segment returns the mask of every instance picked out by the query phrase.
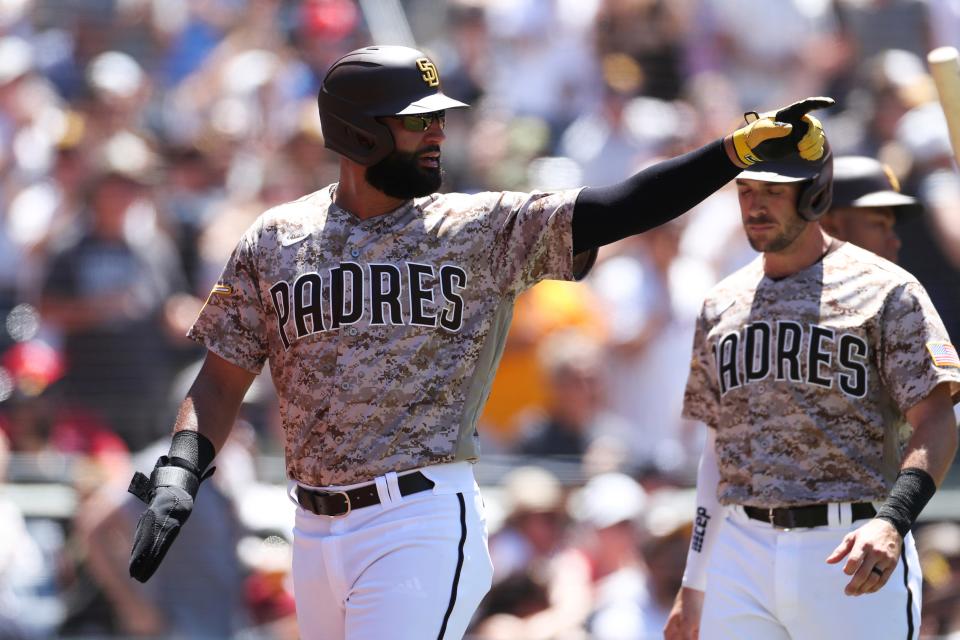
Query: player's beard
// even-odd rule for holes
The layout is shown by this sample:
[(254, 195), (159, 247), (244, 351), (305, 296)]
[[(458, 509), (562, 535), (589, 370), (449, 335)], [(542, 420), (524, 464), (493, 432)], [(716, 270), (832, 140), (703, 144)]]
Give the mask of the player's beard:
[(366, 169), (365, 178), (369, 184), (389, 196), (405, 200), (428, 195), (437, 191), (442, 183), (443, 173), (441, 168), (424, 167), (420, 165), (420, 157), (426, 153), (439, 151), (439, 147), (435, 146), (413, 153), (394, 150), (384, 159)]
[[(754, 238), (747, 234), (747, 238), (750, 245), (755, 251), (769, 253), (774, 253), (782, 251), (791, 245), (799, 237), (806, 227), (808, 223), (798, 215), (796, 215), (785, 223), (781, 231), (773, 237), (766, 239)], [(753, 219), (752, 221), (758, 223), (767, 223), (774, 221), (771, 219)]]

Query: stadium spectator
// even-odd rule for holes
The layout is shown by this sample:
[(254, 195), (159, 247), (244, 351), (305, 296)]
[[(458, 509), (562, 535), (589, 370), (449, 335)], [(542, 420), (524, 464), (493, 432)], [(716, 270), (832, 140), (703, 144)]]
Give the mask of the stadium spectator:
[(600, 344), (586, 335), (571, 331), (556, 333), (543, 341), (538, 350), (541, 367), (545, 373), (547, 400), (544, 414), (531, 419), (523, 428), (515, 450), (523, 455), (546, 457), (562, 457), (572, 460), (580, 460), (596, 442), (601, 441), (603, 447), (623, 449), (628, 441), (629, 424), (605, 409), (600, 375), (603, 353)]

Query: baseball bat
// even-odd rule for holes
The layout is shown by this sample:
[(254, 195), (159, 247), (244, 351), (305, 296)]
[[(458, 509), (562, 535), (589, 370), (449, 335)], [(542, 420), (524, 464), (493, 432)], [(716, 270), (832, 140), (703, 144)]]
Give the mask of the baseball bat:
[(957, 166), (960, 167), (960, 55), (955, 47), (945, 46), (929, 51), (927, 58), (931, 73), (938, 91), (941, 107), (945, 115), (950, 136), (950, 140)]

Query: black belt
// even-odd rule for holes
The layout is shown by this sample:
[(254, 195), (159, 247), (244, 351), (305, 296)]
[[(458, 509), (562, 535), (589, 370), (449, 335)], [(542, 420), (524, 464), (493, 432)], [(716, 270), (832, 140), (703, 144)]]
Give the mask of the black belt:
[[(380, 500), (375, 482), (361, 487), (343, 491), (326, 491), (306, 488), (298, 485), (296, 492), (297, 500), (301, 507), (318, 515), (333, 516), (340, 516), (345, 515), (354, 509), (358, 509), (379, 504)], [(435, 483), (428, 478), (420, 471), (397, 477), (401, 497), (432, 489)]]
[[(819, 504), (806, 506), (785, 508), (761, 508), (744, 505), (743, 509), (747, 516), (753, 519), (769, 523), (778, 528), (790, 529), (823, 526), (828, 525), (828, 508), (837, 508), (832, 505)], [(877, 512), (871, 503), (852, 503), (851, 508), (853, 521), (875, 517)]]

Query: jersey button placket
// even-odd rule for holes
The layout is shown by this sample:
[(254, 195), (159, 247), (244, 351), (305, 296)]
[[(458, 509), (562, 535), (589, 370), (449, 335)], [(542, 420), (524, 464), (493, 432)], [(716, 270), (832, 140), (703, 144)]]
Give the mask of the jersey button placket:
[[(339, 380), (335, 385), (344, 397), (357, 389), (356, 372), (358, 368), (356, 364), (356, 340), (368, 319), (364, 314), (358, 321), (358, 325), (348, 325), (340, 328), (340, 337), (338, 341), (338, 362), (337, 371)], [(360, 248), (366, 241), (367, 235), (371, 231), (362, 224), (353, 224), (351, 228), (341, 256), (342, 262), (350, 262), (359, 263), (358, 259), (363, 253)], [(366, 278), (366, 264), (360, 264)], [(345, 362), (352, 363), (349, 369)], [(361, 303), (366, 304), (366, 299)]]

